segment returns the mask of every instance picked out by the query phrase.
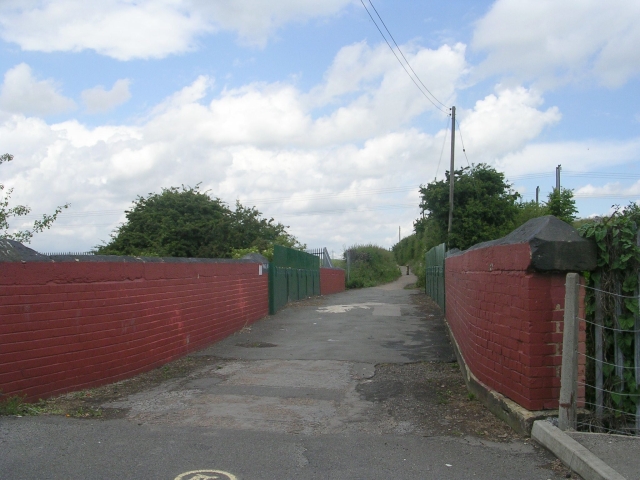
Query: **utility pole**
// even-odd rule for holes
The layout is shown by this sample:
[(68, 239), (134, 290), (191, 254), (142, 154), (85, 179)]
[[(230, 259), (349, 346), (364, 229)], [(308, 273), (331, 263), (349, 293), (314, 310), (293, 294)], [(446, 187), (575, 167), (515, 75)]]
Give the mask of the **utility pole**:
[(452, 105), (451, 109), (452, 123), (451, 146), (450, 176), (449, 197), (449, 207), (448, 230), (448, 235), (450, 235), (452, 230), (453, 213), (454, 191), (454, 161), (455, 139), (455, 115), (456, 107)]
[(540, 188), (538, 185), (536, 188), (536, 205), (540, 204), (539, 203), (539, 196)]
[(560, 193), (561, 183), (560, 175), (561, 169), (561, 165), (558, 165), (556, 169), (556, 190), (559, 194)]
[(398, 242), (402, 241), (401, 240), (401, 226), (399, 226), (399, 235), (398, 239), (399, 238)]

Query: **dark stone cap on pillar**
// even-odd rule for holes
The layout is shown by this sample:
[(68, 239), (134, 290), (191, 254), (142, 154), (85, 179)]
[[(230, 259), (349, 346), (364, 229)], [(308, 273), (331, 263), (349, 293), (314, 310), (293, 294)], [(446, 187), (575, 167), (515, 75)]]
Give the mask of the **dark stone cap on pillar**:
[(554, 216), (549, 215), (530, 220), (504, 237), (493, 241), (483, 243), (473, 246), (469, 250), (494, 246), (526, 243), (530, 244), (531, 256), (530, 268), (539, 271), (562, 271), (577, 272), (594, 270), (597, 266), (596, 251), (596, 244), (580, 236), (575, 228)]
[(575, 228), (554, 216), (549, 215), (531, 220), (505, 237), (505, 240), (513, 240), (525, 239), (531, 246), (531, 268), (540, 271), (571, 271), (575, 272), (586, 271), (595, 269), (597, 264), (596, 245), (592, 242), (580, 236)]

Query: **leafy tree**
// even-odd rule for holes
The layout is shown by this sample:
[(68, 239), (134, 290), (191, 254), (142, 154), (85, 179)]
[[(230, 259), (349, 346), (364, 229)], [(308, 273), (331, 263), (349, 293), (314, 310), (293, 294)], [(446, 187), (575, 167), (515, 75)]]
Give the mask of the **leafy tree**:
[(549, 215), (547, 207), (543, 204), (539, 204), (532, 200), (528, 202), (521, 202), (517, 203), (518, 211), (515, 217), (513, 226), (512, 230), (522, 225), (533, 218), (537, 218), (542, 216)]
[(573, 191), (569, 189), (561, 188), (559, 192), (556, 188), (549, 194), (546, 206), (548, 214), (553, 215), (567, 223), (571, 224), (577, 218), (576, 215), (578, 211), (575, 205), (575, 201), (573, 197)]
[(450, 172), (446, 172), (446, 179), (432, 182), (425, 186), (420, 186), (421, 200), (420, 207), (429, 213), (427, 219), (434, 222), (434, 230), (439, 232), (441, 242), (447, 241), (450, 248), (466, 249), (475, 244), (504, 236), (512, 230), (518, 211), (519, 194), (511, 189), (511, 184), (507, 183), (503, 174), (485, 164), (479, 164), (470, 168), (466, 167), (455, 171), (454, 207), (452, 231), (447, 239), (449, 207), (449, 180)]
[[(3, 184), (0, 184), (0, 237), (9, 239), (24, 243), (29, 243), (34, 235), (50, 228), (62, 210), (69, 207), (68, 203), (62, 206), (58, 206), (52, 215), (43, 214), (42, 220), (35, 220), (33, 226), (29, 229), (15, 231), (10, 234), (10, 228), (9, 219), (27, 215), (31, 212), (31, 208), (25, 205), (9, 206), (13, 188), (8, 189), (3, 195), (2, 193), (5, 188)], [(0, 156), (0, 164), (12, 161), (14, 157), (7, 153)]]
[(232, 253), (232, 258), (240, 258), (249, 253), (259, 253), (271, 260), (273, 255), (273, 247), (275, 244), (291, 248), (302, 249), (306, 248), (306, 245), (300, 244), (297, 239), (286, 231), (288, 227), (279, 223), (275, 223), (273, 218), (268, 220), (262, 217), (260, 212), (254, 207), (245, 207), (236, 200), (236, 207), (233, 213), (233, 225), (231, 243), (235, 246)]
[(238, 201), (234, 212), (218, 198), (211, 198), (208, 194), (199, 191), (199, 187), (181, 187), (164, 188), (161, 193), (151, 193), (146, 197), (138, 196), (133, 203), (133, 208), (126, 211), (127, 221), (115, 230), (109, 243), (97, 247), (98, 254), (216, 258), (231, 258), (234, 254), (251, 252), (266, 253), (275, 243), (287, 246), (300, 247), (296, 239), (286, 232), (287, 227), (270, 219), (263, 218), (257, 209), (244, 207)]
[(393, 254), (386, 249), (372, 244), (365, 245), (354, 245), (348, 249), (345, 249), (344, 256), (345, 263), (349, 258), (348, 265), (348, 278), (346, 282), (346, 288), (354, 288), (371, 287), (390, 282), (397, 279), (401, 274), (396, 262)]

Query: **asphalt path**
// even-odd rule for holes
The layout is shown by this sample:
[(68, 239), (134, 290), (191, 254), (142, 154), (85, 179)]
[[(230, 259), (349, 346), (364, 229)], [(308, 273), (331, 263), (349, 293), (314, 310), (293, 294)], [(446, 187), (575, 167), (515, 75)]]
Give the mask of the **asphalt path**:
[(156, 480), (257, 479), (544, 479), (559, 478), (548, 467), (555, 457), (525, 439), (494, 443), (472, 436), (430, 434), (428, 429), (375, 408), (376, 395), (366, 395), (367, 386), (375, 385), (377, 365), (419, 362), (452, 362), (454, 358), (441, 320), (427, 319), (410, 298), (417, 291), (403, 288), (416, 278), (405, 274), (395, 283), (382, 287), (356, 290), (297, 303), (194, 355), (210, 357), (211, 363), (186, 377), (172, 380), (102, 407), (122, 409), (127, 415), (116, 419), (78, 419), (55, 416), (25, 417), (0, 417), (0, 479), (152, 479)]

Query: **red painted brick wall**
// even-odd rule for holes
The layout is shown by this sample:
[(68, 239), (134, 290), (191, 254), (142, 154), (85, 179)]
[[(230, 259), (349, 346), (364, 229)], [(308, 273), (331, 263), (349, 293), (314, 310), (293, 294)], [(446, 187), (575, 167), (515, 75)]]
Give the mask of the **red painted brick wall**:
[[(531, 256), (529, 243), (510, 245), (492, 246), (466, 252), (460, 255), (447, 258), (445, 262), (446, 302), (446, 317), (467, 366), (481, 382), (529, 410), (557, 409), (559, 397), (565, 286), (565, 273), (537, 273), (529, 270)], [(580, 330), (580, 352), (585, 353), (584, 323)], [(584, 356), (580, 355), (579, 379), (584, 382)], [(578, 394), (580, 403), (584, 403), (584, 386)]]
[(320, 268), (320, 285), (321, 295), (326, 295), (345, 291), (345, 272), (343, 269), (331, 268)]
[(0, 263), (0, 389), (6, 394), (26, 394), (30, 400), (116, 381), (153, 368), (223, 338), (268, 314), (268, 274), (259, 275), (259, 265), (246, 263), (110, 263), (104, 262), (18, 263)]

